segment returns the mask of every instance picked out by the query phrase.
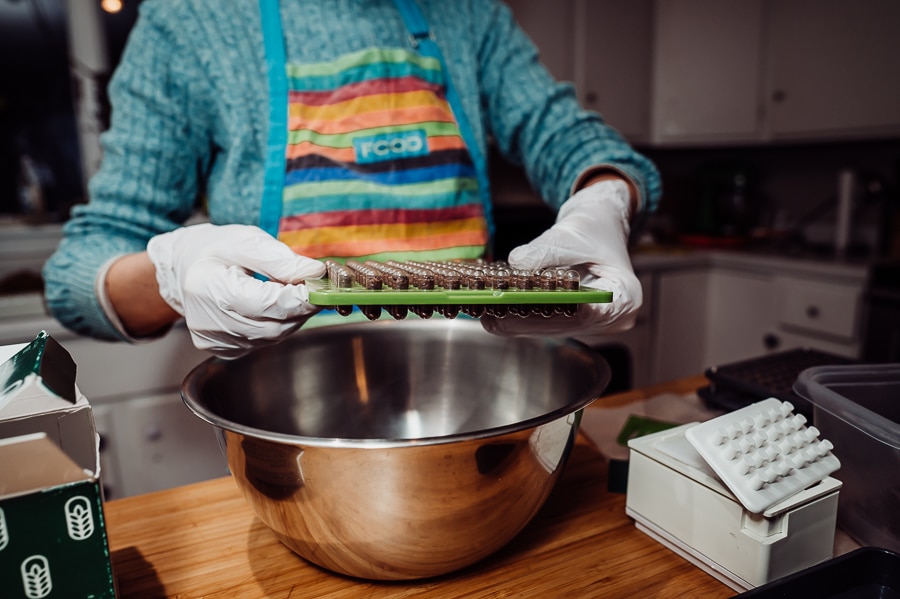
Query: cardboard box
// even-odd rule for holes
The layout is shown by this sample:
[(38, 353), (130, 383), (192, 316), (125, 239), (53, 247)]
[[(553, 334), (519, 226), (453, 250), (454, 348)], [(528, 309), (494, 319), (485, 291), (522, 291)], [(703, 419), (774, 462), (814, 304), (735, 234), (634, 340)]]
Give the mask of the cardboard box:
[(99, 455), (98, 440), (89, 403), (76, 387), (76, 365), (68, 352), (46, 332), (42, 331), (29, 344), (2, 347), (1, 357), (17, 351), (0, 365), (0, 439), (40, 432), (44, 433), (81, 467), (95, 472), (99, 472)]
[(116, 594), (103, 513), (99, 460), (99, 441), (89, 404), (75, 384), (76, 369), (70, 355), (46, 333), (42, 332), (31, 343), (15, 348), (17, 352), (0, 365), (0, 578), (3, 599), (85, 598), (114, 599)]
[(105, 527), (99, 481), (95, 474), (82, 469), (42, 433), (0, 440), (0, 568), (0, 580), (4, 580), (3, 597), (10, 599), (76, 598), (113, 599), (116, 594)]

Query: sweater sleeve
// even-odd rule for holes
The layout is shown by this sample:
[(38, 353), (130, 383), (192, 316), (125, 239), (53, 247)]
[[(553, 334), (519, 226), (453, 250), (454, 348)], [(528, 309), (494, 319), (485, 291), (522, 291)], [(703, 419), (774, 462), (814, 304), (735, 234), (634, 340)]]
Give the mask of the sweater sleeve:
[(581, 109), (572, 84), (555, 81), (540, 61), (537, 49), (516, 23), (508, 7), (495, 0), (477, 1), (481, 15), (475, 22), (481, 24), (479, 58), (481, 71), (482, 101), (491, 135), (500, 152), (512, 163), (523, 166), (532, 184), (549, 205), (557, 209), (570, 196), (577, 181), (589, 171), (599, 168), (610, 168), (628, 177), (639, 189), (641, 210), (645, 214), (656, 209), (661, 192), (660, 176), (652, 162), (632, 148), (617, 130), (606, 124), (601, 114)]
[(63, 240), (43, 268), (46, 304), (51, 314), (65, 326), (79, 333), (103, 339), (121, 340), (122, 336), (107, 319), (94, 292), (95, 279), (102, 266), (117, 256), (143, 251), (151, 236), (174, 229), (188, 219), (194, 209), (200, 188), (198, 175), (208, 167), (210, 143), (202, 107), (205, 76), (174, 27), (178, 20), (154, 3), (148, 2), (141, 6), (141, 13), (109, 87), (112, 109), (110, 129), (101, 136), (103, 155), (101, 167), (89, 184), (89, 203), (76, 207), (63, 229)]

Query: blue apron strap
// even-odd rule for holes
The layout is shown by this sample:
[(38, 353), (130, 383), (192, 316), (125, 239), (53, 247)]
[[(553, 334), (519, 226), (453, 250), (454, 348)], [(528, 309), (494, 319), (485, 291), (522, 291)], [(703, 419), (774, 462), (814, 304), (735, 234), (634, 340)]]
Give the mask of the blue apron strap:
[(268, 79), (269, 95), (268, 119), (269, 127), (265, 159), (263, 191), (260, 215), (260, 227), (272, 235), (277, 236), (282, 210), (282, 203), (286, 163), (288, 96), (284, 41), (278, 0), (260, 0), (261, 20)]
[(409, 33), (410, 44), (423, 55), (437, 59), (440, 63), (447, 80), (446, 97), (459, 125), (461, 135), (468, 148), (475, 166), (479, 187), (480, 198), (482, 203), (492, 245), (495, 229), (489, 191), (490, 187), (487, 171), (487, 162), (474, 136), (473, 130), (452, 81), (451, 74), (426, 20), (414, 0), (394, 0)]

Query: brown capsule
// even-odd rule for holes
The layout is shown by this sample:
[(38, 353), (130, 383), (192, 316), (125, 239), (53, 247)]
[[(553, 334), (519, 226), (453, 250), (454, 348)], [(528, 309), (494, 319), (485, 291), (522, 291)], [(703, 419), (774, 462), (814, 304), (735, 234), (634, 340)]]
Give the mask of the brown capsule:
[(509, 270), (504, 269), (494, 270), (492, 282), (492, 289), (499, 290), (505, 290), (510, 288), (510, 284), (511, 274)]
[(444, 288), (450, 290), (457, 290), (461, 288), (462, 279), (459, 275), (452, 271), (445, 279), (444, 283)]
[(557, 287), (563, 287), (564, 280), (567, 273), (569, 269), (562, 267), (557, 267), (553, 269), (553, 270), (557, 283)]
[(532, 290), (534, 285), (533, 280), (529, 271), (521, 269), (513, 270), (513, 279), (515, 288), (521, 290)]
[(365, 272), (362, 276), (362, 281), (361, 285), (367, 290), (371, 291), (376, 290), (380, 290), (383, 286), (383, 282), (381, 278), (378, 274), (370, 272)]
[(353, 305), (340, 305), (335, 307), (335, 311), (342, 316), (348, 316), (352, 313), (353, 309)]
[(420, 271), (417, 276), (416, 287), (422, 290), (434, 290), (435, 286), (435, 278), (433, 274), (429, 271)]
[(374, 305), (360, 305), (359, 308), (366, 318), (373, 321), (379, 319), (381, 315), (382, 309), (380, 306)]
[(405, 319), (408, 314), (409, 310), (408, 306), (404, 305), (390, 305), (385, 308), (391, 316), (396, 320), (401, 320)]
[(336, 286), (341, 289), (348, 289), (352, 288), (354, 282), (352, 273), (346, 268), (342, 266), (337, 266), (334, 270), (334, 277), (331, 279)]
[(509, 306), (505, 304), (490, 304), (485, 307), (485, 313), (491, 316), (502, 319), (507, 317), (509, 313)]
[(481, 304), (470, 304), (463, 307), (466, 314), (474, 318), (480, 318), (485, 312), (485, 305)]
[(580, 288), (580, 274), (575, 270), (570, 270), (566, 271), (563, 277), (562, 285), (565, 290), (572, 291), (578, 291)]
[(556, 289), (556, 277), (554, 272), (548, 269), (542, 272), (540, 276), (540, 289), (546, 291), (552, 291)]
[(526, 318), (530, 316), (531, 312), (531, 306), (528, 304), (514, 304), (510, 306), (510, 313), (515, 316), (521, 318)]

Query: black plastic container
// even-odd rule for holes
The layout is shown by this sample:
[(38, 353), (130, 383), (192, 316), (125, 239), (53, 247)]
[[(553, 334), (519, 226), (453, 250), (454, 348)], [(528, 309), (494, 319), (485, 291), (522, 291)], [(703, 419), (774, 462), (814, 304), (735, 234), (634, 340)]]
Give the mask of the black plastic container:
[(820, 599), (900, 599), (900, 555), (889, 550), (871, 547), (864, 547), (745, 592), (735, 596), (737, 598), (786, 598), (813, 597)]

